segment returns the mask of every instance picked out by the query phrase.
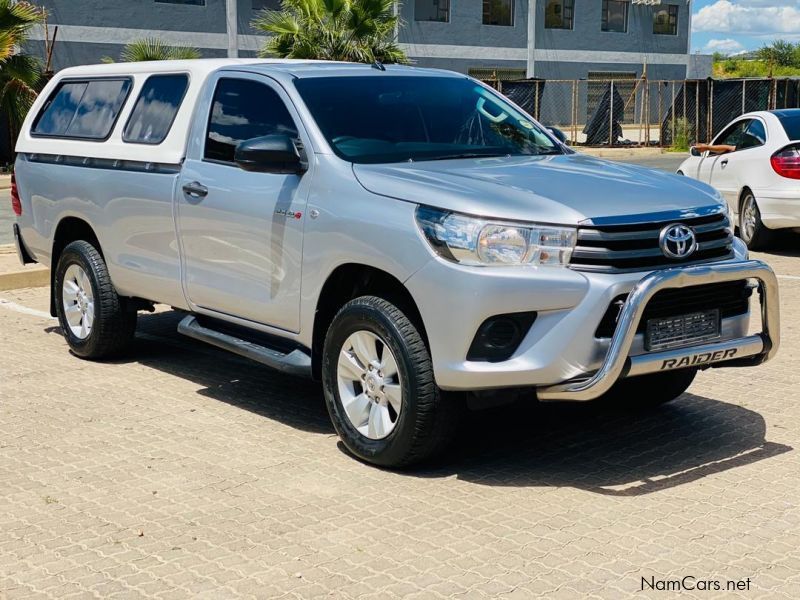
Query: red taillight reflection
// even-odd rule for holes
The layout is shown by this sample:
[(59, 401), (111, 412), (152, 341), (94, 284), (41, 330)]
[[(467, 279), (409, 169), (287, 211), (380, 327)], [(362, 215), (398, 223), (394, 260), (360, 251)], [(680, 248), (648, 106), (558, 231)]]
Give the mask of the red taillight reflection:
[(22, 216), (22, 207), (14, 174), (12, 174), (11, 179), (11, 188), (10, 192), (11, 196), (11, 202), (13, 211), (16, 216)]
[(773, 170), (780, 175), (787, 178), (796, 179), (800, 179), (800, 146), (795, 145), (784, 148), (773, 155), (770, 160)]

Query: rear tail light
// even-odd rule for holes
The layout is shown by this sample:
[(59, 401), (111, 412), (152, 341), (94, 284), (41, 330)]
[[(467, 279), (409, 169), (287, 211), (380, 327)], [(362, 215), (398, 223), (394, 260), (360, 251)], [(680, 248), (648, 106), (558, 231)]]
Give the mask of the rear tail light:
[(22, 208), (14, 173), (11, 176), (11, 202), (13, 211), (16, 216), (22, 216)]
[(795, 144), (784, 148), (773, 154), (770, 160), (773, 170), (778, 174), (784, 177), (794, 179), (800, 179), (800, 145)]

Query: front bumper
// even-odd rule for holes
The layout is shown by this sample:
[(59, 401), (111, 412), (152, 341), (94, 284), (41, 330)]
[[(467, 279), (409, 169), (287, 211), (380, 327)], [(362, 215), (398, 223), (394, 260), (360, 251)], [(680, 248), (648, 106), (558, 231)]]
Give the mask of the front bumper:
[[(610, 387), (619, 377), (637, 375), (660, 370), (661, 365), (653, 360), (681, 360), (686, 352), (690, 359), (700, 352), (697, 347), (678, 350), (659, 357), (645, 349), (643, 333), (636, 333), (637, 322), (628, 325), (632, 334), (621, 337), (623, 330), (618, 327), (615, 338), (598, 338), (595, 331), (611, 302), (621, 295), (628, 295), (628, 307), (637, 306), (636, 321), (641, 317), (640, 305), (646, 303), (641, 292), (634, 296), (629, 295), (633, 289), (641, 290), (645, 282), (659, 281), (657, 289), (649, 283), (647, 298), (664, 287), (677, 287), (729, 280), (757, 279), (769, 312), (769, 328), (765, 337), (748, 337), (749, 313), (723, 319), (719, 348), (704, 347), (711, 355), (697, 358), (694, 366), (741, 363), (740, 359), (767, 353), (765, 338), (774, 349), (778, 346), (778, 303), (774, 276), (765, 264), (748, 260), (746, 246), (737, 240), (734, 245), (735, 257), (728, 260), (696, 266), (656, 271), (643, 277), (642, 273), (593, 273), (561, 268), (516, 269), (467, 267), (434, 259), (405, 282), (419, 308), (429, 343), (437, 385), (446, 390), (465, 391), (511, 388), (534, 388), (553, 400), (573, 396), (572, 386), (588, 380), (596, 373), (604, 373), (603, 387)], [(467, 361), (468, 350), (481, 322), (494, 315), (536, 310), (538, 315), (528, 333), (510, 359), (500, 362)], [(601, 387), (592, 386), (576, 395), (588, 399), (601, 395)], [(622, 356), (621, 368), (611, 371), (605, 364), (609, 356)]]
[[(777, 280), (771, 268), (761, 261), (749, 261), (712, 264), (658, 271), (645, 276), (632, 290), (619, 316), (617, 327), (602, 365), (592, 376), (536, 390), (538, 398), (544, 400), (592, 400), (607, 392), (619, 378), (690, 367), (727, 366), (752, 366), (760, 364), (772, 358), (778, 350), (780, 338), (779, 307)], [(637, 326), (647, 303), (659, 290), (711, 283), (718, 283), (752, 278), (757, 281), (761, 305), (762, 333), (724, 341), (629, 357)]]

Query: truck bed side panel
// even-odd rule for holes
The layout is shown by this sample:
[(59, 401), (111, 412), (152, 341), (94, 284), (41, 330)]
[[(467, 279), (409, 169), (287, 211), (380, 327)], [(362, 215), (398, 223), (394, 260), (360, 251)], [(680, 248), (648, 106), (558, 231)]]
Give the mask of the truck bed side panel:
[(180, 282), (180, 263), (174, 223), (172, 197), (178, 174), (137, 171), (133, 169), (84, 167), (70, 164), (56, 164), (22, 156), (15, 165), (23, 203), (23, 216), (20, 221), (23, 237), (38, 259), (49, 266), (55, 232), (60, 222), (66, 217), (76, 217), (88, 222), (98, 238), (115, 287), (120, 295), (140, 297), (182, 308), (185, 302)]

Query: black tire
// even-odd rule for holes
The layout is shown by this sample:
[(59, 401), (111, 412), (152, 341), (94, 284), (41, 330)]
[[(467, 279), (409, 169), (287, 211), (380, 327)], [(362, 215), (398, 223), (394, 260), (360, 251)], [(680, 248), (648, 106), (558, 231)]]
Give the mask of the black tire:
[(605, 400), (625, 408), (636, 409), (649, 409), (667, 403), (679, 397), (690, 387), (697, 373), (697, 369), (683, 369), (679, 370), (645, 375), (624, 379), (616, 383), (606, 395)]
[[(367, 462), (386, 467), (400, 468), (430, 459), (445, 449), (456, 433), (463, 405), (458, 397), (443, 393), (435, 384), (429, 351), (418, 330), (400, 309), (384, 299), (372, 296), (363, 296), (348, 302), (333, 319), (325, 340), (322, 362), (322, 379), (327, 408), (335, 428), (345, 446), (356, 457)], [(366, 331), (375, 335), (388, 346), (395, 358), (398, 368), (398, 378), (402, 391), (402, 408), (396, 418), (394, 429), (384, 439), (372, 439), (359, 432), (345, 412), (339, 393), (337, 374), (339, 355), (349, 336), (358, 331)]]
[[(137, 320), (137, 312), (127, 308), (124, 301), (117, 293), (111, 281), (105, 261), (96, 248), (87, 241), (73, 241), (63, 249), (57, 265), (54, 280), (54, 290), (56, 310), (62, 332), (72, 352), (81, 358), (97, 360), (119, 355), (129, 346), (134, 336)], [(88, 276), (94, 298), (94, 318), (91, 330), (86, 338), (77, 337), (71, 330), (65, 314), (64, 301), (64, 277), (71, 265), (78, 265)]]
[[(762, 222), (759, 208), (756, 200), (751, 191), (746, 189), (743, 194), (740, 203), (738, 220), (739, 236), (745, 242), (749, 249), (756, 250), (761, 250), (768, 249), (775, 240), (776, 232), (767, 228)], [(751, 201), (754, 213), (753, 216), (755, 222), (752, 235), (748, 233), (748, 228), (744, 225), (745, 213), (745, 206)]]

